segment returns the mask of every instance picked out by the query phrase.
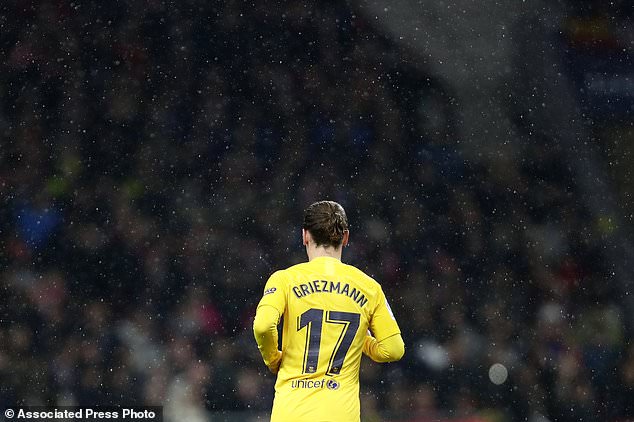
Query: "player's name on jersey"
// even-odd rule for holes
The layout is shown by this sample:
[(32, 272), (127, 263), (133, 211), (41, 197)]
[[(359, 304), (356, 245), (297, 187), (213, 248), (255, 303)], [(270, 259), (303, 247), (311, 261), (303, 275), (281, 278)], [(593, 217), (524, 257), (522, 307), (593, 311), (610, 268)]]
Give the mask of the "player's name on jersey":
[(302, 283), (293, 287), (292, 289), (297, 298), (301, 298), (314, 293), (333, 293), (345, 295), (354, 300), (361, 307), (365, 306), (368, 301), (367, 297), (359, 290), (354, 287), (351, 288), (349, 284), (340, 282), (321, 280), (314, 280), (307, 283)]

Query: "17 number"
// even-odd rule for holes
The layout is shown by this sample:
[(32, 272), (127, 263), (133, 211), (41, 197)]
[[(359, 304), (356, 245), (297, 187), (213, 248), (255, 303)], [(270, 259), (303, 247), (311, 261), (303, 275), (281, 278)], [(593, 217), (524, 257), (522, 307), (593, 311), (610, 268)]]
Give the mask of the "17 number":
[[(327, 375), (336, 375), (340, 373), (344, 360), (358, 329), (360, 321), (360, 314), (347, 312), (335, 311), (326, 311), (326, 317), (325, 322), (328, 324), (335, 324), (344, 326), (342, 330), (329, 361)], [(324, 310), (320, 309), (312, 308), (303, 313), (298, 319), (298, 331), (307, 326), (306, 344), (304, 355), (304, 360), (303, 373), (312, 373), (316, 372), (318, 363), (322, 330)]]

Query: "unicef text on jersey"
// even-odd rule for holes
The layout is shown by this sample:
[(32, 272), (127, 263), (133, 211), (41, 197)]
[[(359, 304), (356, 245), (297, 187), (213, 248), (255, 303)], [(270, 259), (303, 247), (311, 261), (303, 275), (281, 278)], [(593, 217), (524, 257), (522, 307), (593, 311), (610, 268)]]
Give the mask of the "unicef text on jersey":
[(291, 383), (291, 388), (296, 389), (313, 389), (326, 388), (332, 390), (336, 390), (340, 387), (340, 383), (333, 379), (323, 379), (319, 380), (293, 380)]

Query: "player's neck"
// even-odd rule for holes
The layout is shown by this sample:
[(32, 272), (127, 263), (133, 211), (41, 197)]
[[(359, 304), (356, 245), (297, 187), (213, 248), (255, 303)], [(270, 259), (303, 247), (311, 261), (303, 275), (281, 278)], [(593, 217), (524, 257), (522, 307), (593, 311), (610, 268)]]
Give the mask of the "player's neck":
[(337, 259), (341, 261), (342, 253), (342, 248), (326, 248), (319, 246), (321, 247), (307, 248), (308, 261), (311, 261), (316, 258), (321, 257), (329, 257)]

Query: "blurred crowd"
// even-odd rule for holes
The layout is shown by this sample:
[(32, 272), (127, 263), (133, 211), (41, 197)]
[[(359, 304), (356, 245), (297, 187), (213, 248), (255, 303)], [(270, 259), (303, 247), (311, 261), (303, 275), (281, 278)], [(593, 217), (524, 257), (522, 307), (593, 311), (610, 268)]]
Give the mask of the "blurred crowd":
[[(381, 281), (399, 322), (407, 345), (405, 359), (393, 365), (363, 364), (361, 376), (363, 420), (431, 420), (469, 415), (492, 421), (618, 421), (634, 418), (634, 348), (618, 285), (605, 259), (602, 239), (611, 223), (594, 218), (583, 204), (558, 143), (523, 129), (526, 142), (521, 161), (475, 162), (460, 154), (459, 105), (450, 90), (420, 67), (414, 59), (341, 2), (142, 1), (80, 2), (9, 0), (0, 7), (2, 25), (0, 79), (0, 404), (163, 405), (169, 420), (206, 421), (219, 412), (268, 412), (272, 400), (274, 379), (261, 362), (250, 327), (266, 278), (275, 270), (305, 260), (300, 229), (302, 210), (316, 199), (334, 199), (345, 205), (351, 225), (351, 244), (343, 258)], [(505, 365), (509, 379), (488, 376), (494, 363)]]
[(631, 170), (634, 166), (634, 8), (630, 2), (624, 0), (605, 2), (598, 0), (587, 0), (579, 1), (569, 0), (571, 11), (562, 22), (561, 31), (567, 65), (571, 73), (576, 76), (583, 113), (587, 128), (591, 131), (592, 140), (606, 165), (606, 174), (611, 178), (611, 187), (615, 192), (623, 214), (628, 216), (631, 224), (634, 213), (634, 203), (631, 199), (634, 194), (634, 178)]

